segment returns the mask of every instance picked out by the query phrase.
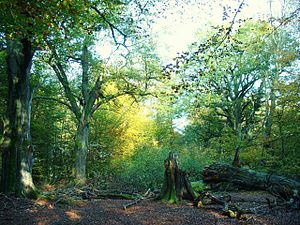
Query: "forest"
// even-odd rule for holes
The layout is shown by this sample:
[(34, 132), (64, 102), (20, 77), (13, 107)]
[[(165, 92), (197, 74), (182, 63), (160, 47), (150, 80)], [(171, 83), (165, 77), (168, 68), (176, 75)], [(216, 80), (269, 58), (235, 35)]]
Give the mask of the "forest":
[[(295, 0), (269, 0), (263, 1), (241, 0), (165, 0), (0, 0), (0, 224), (290, 224), (300, 224), (300, 91), (299, 23), (300, 3)], [(175, 23), (185, 20), (193, 30), (190, 35)], [(177, 38), (192, 36), (183, 48)], [(166, 26), (155, 29), (161, 21), (167, 22)], [(265, 11), (258, 4), (266, 6)]]

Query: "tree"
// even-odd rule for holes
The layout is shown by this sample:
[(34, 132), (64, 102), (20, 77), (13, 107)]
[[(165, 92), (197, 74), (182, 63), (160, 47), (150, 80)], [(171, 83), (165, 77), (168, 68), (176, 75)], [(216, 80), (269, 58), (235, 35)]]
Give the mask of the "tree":
[(271, 51), (272, 47), (268, 43), (269, 37), (275, 29), (268, 23), (261, 21), (257, 22), (251, 21), (246, 21), (239, 25), (239, 27), (234, 31), (225, 27), (219, 27), (216, 33), (203, 43), (193, 45), (190, 52), (184, 53), (177, 58), (175, 65), (168, 65), (166, 71), (170, 73), (174, 72), (182, 76), (181, 82), (174, 88), (175, 92), (185, 93), (192, 101), (193, 109), (196, 108), (206, 107), (214, 110), (214, 113), (224, 120), (227, 126), (235, 136), (234, 144), (235, 148), (234, 158), (232, 163), (237, 167), (240, 163), (240, 153), (243, 148), (251, 143), (259, 133), (259, 118), (257, 114), (262, 107), (264, 99), (265, 77), (273, 68), (271, 63), (273, 58), (280, 58), (286, 53), (291, 51), (290, 47), (292, 42), (288, 42), (289, 47), (278, 50), (275, 53)]
[[(34, 95), (33, 102), (31, 125), (32, 139), (32, 143), (34, 147), (33, 181), (37, 184), (42, 184), (46, 182), (52, 183), (62, 179), (66, 179), (71, 172), (73, 163), (72, 150), (74, 140), (73, 135), (76, 129), (74, 121), (74, 117), (65, 105), (61, 104), (61, 100), (60, 96), (64, 96), (59, 83), (53, 74), (44, 67), (42, 61), (35, 61), (32, 73), (32, 83), (35, 83), (37, 87)], [(39, 53), (35, 55), (38, 57)]]
[(270, 60), (269, 61), (269, 70), (265, 74), (263, 82), (266, 98), (265, 104), (264, 133), (264, 142), (263, 146), (266, 153), (268, 153), (271, 147), (270, 140), (272, 133), (272, 129), (277, 97), (275, 91), (276, 93), (276, 88), (280, 82), (280, 78), (284, 72), (291, 64), (296, 58), (297, 52), (296, 53), (297, 44), (294, 38), (287, 31), (283, 30), (279, 30), (272, 33), (269, 37), (265, 44), (266, 52), (268, 52)]
[(9, 86), (7, 107), (8, 121), (7, 120), (8, 126), (4, 131), (5, 139), (3, 144), (2, 167), (2, 181), (1, 186), (3, 192), (12, 192), (17, 191), (18, 196), (23, 191), (26, 193), (34, 189), (30, 171), (31, 167), (32, 153), (30, 129), (30, 121), (31, 93), (29, 87), (29, 82), (30, 72), (34, 50), (29, 40), (25, 38), (15, 41), (11, 40), (7, 42), (7, 65)]
[[(143, 78), (144, 74), (135, 72), (135, 69), (119, 69), (107, 66), (104, 64), (93, 59), (88, 49), (89, 44), (88, 42), (84, 42), (81, 47), (81, 55), (76, 59), (80, 62), (81, 68), (81, 82), (76, 84), (80, 88), (73, 87), (68, 77), (67, 72), (70, 67), (71, 69), (72, 64), (67, 65), (63, 60), (63, 56), (68, 57), (67, 55), (58, 55), (57, 51), (52, 46), (53, 59), (50, 64), (64, 89), (65, 96), (68, 102), (67, 107), (73, 112), (76, 119), (77, 129), (75, 140), (75, 174), (76, 178), (79, 183), (84, 183), (86, 179), (86, 160), (88, 149), (88, 140), (90, 121), (95, 111), (102, 105), (119, 97), (124, 95), (139, 96), (145, 95), (148, 88), (148, 83), (151, 78)], [(93, 84), (93, 78), (97, 77)]]
[[(227, 125), (232, 131), (236, 137), (235, 144), (235, 154), (233, 162), (234, 165), (239, 165), (241, 148), (254, 123), (254, 117), (261, 105), (261, 88), (259, 84), (260, 74), (266, 67), (260, 53), (255, 56), (250, 48), (254, 48), (252, 41), (245, 38), (248, 34), (247, 30), (251, 28), (258, 29), (257, 27), (248, 24), (239, 29), (236, 34), (228, 35), (225, 42), (220, 42), (226, 29), (222, 28), (219, 29), (220, 34), (215, 35), (207, 44), (209, 45), (208, 49), (198, 54), (188, 66), (190, 69), (193, 65), (193, 70), (199, 74), (198, 77), (194, 72), (188, 73), (185, 79), (186, 83), (191, 85), (195, 92), (201, 94), (195, 97), (195, 106), (199, 107), (198, 103), (203, 104), (201, 95), (209, 95), (208, 101), (205, 106), (212, 108), (218, 116), (224, 118)], [(266, 29), (266, 24), (262, 24), (256, 25), (262, 29)], [(257, 34), (253, 39), (259, 40), (263, 34)], [(258, 42), (259, 46), (262, 43)]]
[[(4, 115), (5, 113), (5, 109), (6, 103), (7, 97), (6, 99), (7, 88), (6, 71), (6, 64), (5, 62), (6, 54), (5, 50), (1, 50), (0, 53), (0, 92), (0, 106), (1, 104), (0, 111), (0, 115)], [(2, 120), (4, 119), (2, 118), (1, 117), (0, 128), (0, 145), (1, 147), (4, 138), (3, 136), (4, 124)]]
[(1, 1), (0, 8), (0, 37), (6, 50), (7, 64), (8, 89), (7, 106), (7, 127), (4, 131), (5, 139), (2, 146), (3, 151), (2, 158), (1, 190), (6, 193), (13, 192), (17, 195), (26, 195), (35, 189), (32, 180), (31, 172), (32, 158), (32, 150), (30, 128), (30, 119), (32, 95), (30, 88), (30, 73), (34, 54), (36, 50), (45, 48), (45, 39), (52, 39), (60, 40), (62, 35), (69, 27), (79, 23), (79, 19), (87, 15), (86, 10), (88, 3), (74, 0), (72, 1), (45, 1), (41, 2), (25, 1)]

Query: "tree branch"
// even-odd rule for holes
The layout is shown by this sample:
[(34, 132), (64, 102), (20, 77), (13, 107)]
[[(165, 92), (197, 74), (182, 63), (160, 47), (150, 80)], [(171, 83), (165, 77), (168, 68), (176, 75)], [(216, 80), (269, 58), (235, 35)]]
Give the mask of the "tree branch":
[(215, 53), (216, 51), (221, 45), (230, 34), (232, 30), (234, 24), (238, 14), (241, 10), (244, 4), (245, 0), (243, 0), (240, 4), (236, 10), (236, 11), (232, 20), (230, 23), (230, 26), (222, 39), (219, 43), (217, 47), (215, 49)]
[[(95, 10), (98, 15), (107, 23), (111, 31), (112, 36), (114, 41), (116, 45), (121, 45), (126, 46), (125, 44), (127, 36), (124, 32), (117, 27), (106, 18), (103, 13), (101, 13), (99, 9), (98, 10), (95, 6), (91, 6), (91, 8)], [(119, 43), (117, 40), (115, 33), (115, 30), (120, 34), (123, 36), (123, 43)]]
[(52, 97), (44, 96), (37, 96), (33, 97), (34, 100), (38, 100), (41, 99), (45, 100), (54, 101), (66, 106), (71, 110), (72, 110), (71, 104), (70, 106), (68, 103), (67, 103), (58, 99)]
[(89, 79), (88, 68), (89, 70), (88, 53), (88, 49), (86, 45), (84, 45), (82, 51), (81, 61), (82, 71), (82, 94), (84, 101), (85, 105), (89, 97), (88, 85)]
[(80, 110), (75, 98), (74, 97), (72, 93), (68, 79), (63, 67), (59, 61), (59, 58), (55, 50), (51, 45), (50, 48), (54, 57), (56, 62), (55, 63), (49, 62), (50, 66), (52, 67), (58, 78), (60, 82), (64, 88), (65, 95), (69, 102), (70, 102), (71, 110), (75, 115), (75, 116), (79, 121), (80, 117)]

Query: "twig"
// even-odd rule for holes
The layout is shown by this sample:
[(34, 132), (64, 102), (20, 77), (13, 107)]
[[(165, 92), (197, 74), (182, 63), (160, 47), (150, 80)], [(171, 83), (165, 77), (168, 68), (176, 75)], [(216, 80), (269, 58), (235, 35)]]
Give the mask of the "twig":
[(141, 196), (137, 199), (133, 201), (123, 205), (123, 209), (125, 210), (130, 207), (137, 204), (143, 200), (151, 197), (152, 196), (151, 194), (151, 190), (150, 188), (142, 195), (144, 196)]
[(130, 202), (126, 204), (123, 205), (123, 209), (125, 210), (131, 206), (135, 205), (142, 201), (144, 198), (142, 198), (144, 197), (140, 198), (132, 202)]
[(239, 4), (238, 8), (237, 8), (232, 20), (231, 19), (230, 26), (227, 31), (223, 38), (222, 39), (219, 43), (217, 47), (216, 48), (215, 53), (216, 51), (226, 39), (230, 34), (232, 30), (236, 19), (238, 14), (241, 10), (244, 4), (245, 0), (244, 0)]
[(46, 96), (37, 96), (32, 99), (39, 100), (41, 99), (45, 100), (54, 101), (66, 106), (71, 109), (71, 106), (67, 103), (58, 99)]
[(150, 194), (151, 189), (149, 188), (144, 194), (143, 196), (146, 197)]
[[(127, 35), (121, 30), (112, 23), (105, 17), (103, 13), (101, 13), (99, 9), (97, 7), (93, 6), (91, 8), (96, 11), (96, 12), (108, 25), (111, 31), (112, 36), (114, 41), (116, 45), (121, 45), (125, 47), (126, 47), (125, 42), (126, 44)], [(123, 43), (119, 43), (117, 40), (115, 33), (115, 30), (121, 35), (123, 36)]]

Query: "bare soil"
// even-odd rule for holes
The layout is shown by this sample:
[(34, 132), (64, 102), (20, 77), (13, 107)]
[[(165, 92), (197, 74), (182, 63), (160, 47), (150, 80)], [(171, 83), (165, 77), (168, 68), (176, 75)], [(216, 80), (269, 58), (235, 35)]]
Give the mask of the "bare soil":
[[(215, 205), (209, 205), (199, 208), (192, 206), (192, 204), (185, 202), (179, 205), (169, 205), (161, 202), (150, 200), (145, 200), (136, 205), (131, 207), (126, 210), (123, 209), (123, 205), (131, 201), (129, 200), (122, 200), (102, 199), (96, 200), (76, 201), (71, 204), (56, 204), (43, 200), (35, 200), (35, 201), (23, 199), (9, 198), (2, 196), (0, 198), (0, 224), (10, 225), (27, 224), (47, 225), (74, 224), (106, 224), (110, 225), (115, 224), (132, 224), (136, 225), (143, 224), (153, 224), (157, 225), (164, 224), (174, 225), (207, 224), (227, 224), (247, 224), (300, 225), (300, 210), (290, 210), (285, 207), (270, 209), (267, 204), (266, 198), (275, 198), (264, 192), (243, 192), (226, 193), (232, 195), (232, 203), (238, 204), (240, 207), (255, 209), (256, 214), (245, 214), (242, 219), (232, 218), (222, 215), (222, 207)], [(214, 193), (219, 196), (224, 193)]]

